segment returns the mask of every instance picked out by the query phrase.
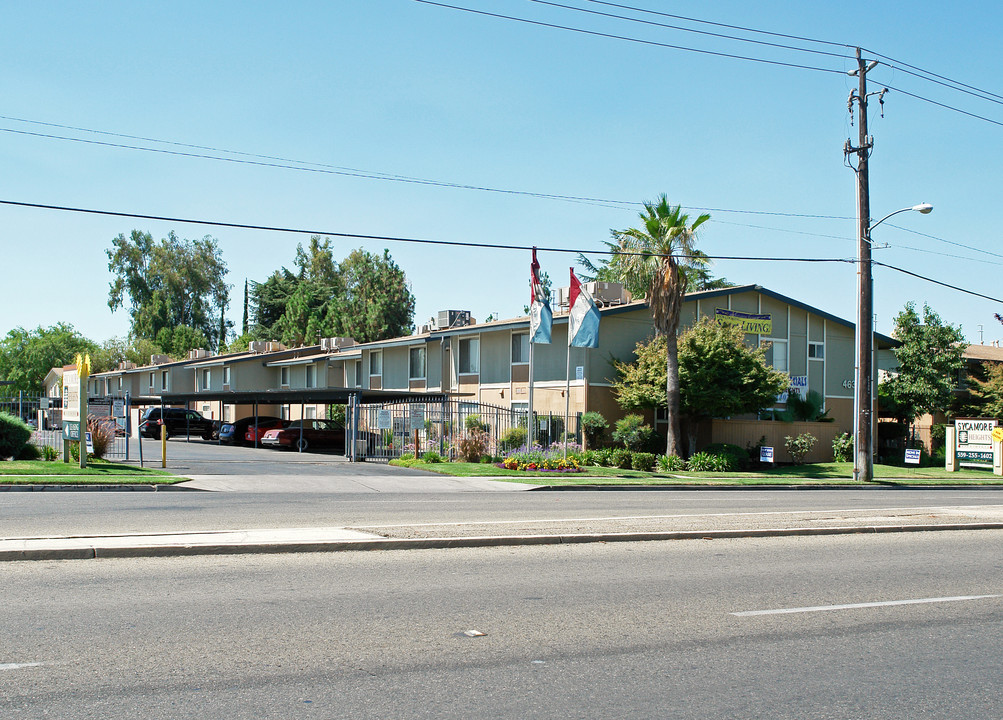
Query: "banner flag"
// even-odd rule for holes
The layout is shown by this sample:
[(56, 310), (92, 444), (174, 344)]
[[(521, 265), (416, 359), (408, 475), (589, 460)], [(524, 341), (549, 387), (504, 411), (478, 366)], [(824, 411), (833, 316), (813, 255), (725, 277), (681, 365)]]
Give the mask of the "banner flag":
[(550, 344), (553, 316), (548, 297), (544, 291), (540, 276), (540, 265), (537, 259), (535, 246), (531, 267), (531, 295), (530, 318), (530, 343)]
[(571, 284), (569, 296), (570, 313), (569, 318), (569, 346), (578, 347), (597, 348), (599, 344), (599, 334), (600, 312), (590, 294), (581, 284), (571, 268), (570, 280)]

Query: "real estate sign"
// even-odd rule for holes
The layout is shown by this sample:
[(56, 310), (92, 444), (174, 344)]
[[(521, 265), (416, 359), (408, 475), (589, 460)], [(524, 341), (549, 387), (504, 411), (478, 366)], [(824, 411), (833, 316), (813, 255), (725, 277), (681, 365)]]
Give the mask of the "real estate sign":
[(67, 369), (63, 375), (63, 411), (62, 418), (64, 422), (70, 421), (79, 423), (80, 419), (80, 380), (77, 371)]
[(956, 444), (956, 456), (960, 465), (971, 467), (992, 467), (993, 461), (992, 434), (998, 423), (997, 419), (975, 418), (957, 418), (955, 422)]

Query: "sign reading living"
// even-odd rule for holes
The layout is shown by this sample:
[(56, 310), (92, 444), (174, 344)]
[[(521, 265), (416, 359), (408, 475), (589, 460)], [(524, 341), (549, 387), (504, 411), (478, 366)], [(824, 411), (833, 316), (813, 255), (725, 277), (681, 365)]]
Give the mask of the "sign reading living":
[(719, 308), (715, 308), (715, 315), (717, 322), (726, 325), (738, 325), (746, 333), (768, 335), (772, 335), (772, 320), (770, 314), (751, 314)]

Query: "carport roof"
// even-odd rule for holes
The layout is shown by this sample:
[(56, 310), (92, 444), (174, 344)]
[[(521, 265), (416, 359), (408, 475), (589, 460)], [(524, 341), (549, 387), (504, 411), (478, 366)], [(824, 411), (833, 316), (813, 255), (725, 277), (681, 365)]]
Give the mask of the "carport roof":
[(360, 388), (305, 388), (297, 389), (246, 391), (205, 391), (186, 393), (163, 393), (162, 398), (163, 404), (174, 404), (195, 401), (221, 401), (228, 404), (288, 404), (311, 403), (345, 403), (354, 395), (362, 402), (392, 402), (411, 401), (432, 402), (445, 400), (447, 395), (443, 393), (396, 390), (376, 390)]

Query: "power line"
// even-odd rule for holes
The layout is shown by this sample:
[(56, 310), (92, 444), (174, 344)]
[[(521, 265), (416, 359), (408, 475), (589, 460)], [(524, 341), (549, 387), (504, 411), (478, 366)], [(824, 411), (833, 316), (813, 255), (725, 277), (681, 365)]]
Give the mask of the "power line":
[[(827, 51), (817, 50), (730, 35), (663, 23), (611, 13), (602, 12), (563, 4), (546, 0), (526, 0), (532, 3), (604, 17), (632, 22), (657, 27), (724, 39), (760, 45), (775, 48), (802, 52), (843, 59), (848, 59), (848, 55)], [(609, 5), (609, 3), (600, 3), (604, 5)], [(646, 11), (636, 10), (641, 13)]]
[(998, 126), (1003, 126), (1003, 122), (980, 115), (943, 103), (906, 91), (900, 89), (884, 83), (880, 84), (887, 88), (913, 98), (977, 119), (985, 121)]
[[(92, 209), (8, 200), (0, 200), (0, 205), (86, 214), (218, 227), (276, 232), (304, 235), (313, 235), (416, 244), (524, 251), (532, 251), (534, 246), (527, 246), (424, 239), (354, 233), (318, 229), (318, 230), (206, 220)], [(701, 260), (729, 261), (740, 261), (857, 264), (854, 258), (779, 258), (775, 257), (712, 255), (698, 256)], [(872, 264), (882, 266), (928, 282), (1003, 304), (1003, 300), (935, 280), (892, 265), (871, 260)], [(537, 251), (565, 254), (614, 255), (614, 250), (587, 250), (536, 246)], [(697, 259), (697, 256), (682, 256), (682, 259)]]
[(1003, 254), (990, 251), (980, 248), (949, 240), (908, 228), (896, 225), (892, 223), (887, 223), (887, 227), (892, 227), (896, 229), (938, 241), (947, 244), (959, 247), (994, 257), (1003, 258)]
[(428, 0), (413, 0), (419, 3), (473, 14), (543, 27), (610, 39), (614, 39), (662, 48), (679, 50), (701, 54), (799, 69), (843, 75), (843, 71), (834, 69), (766, 59), (676, 45), (638, 38), (594, 31), (568, 26), (490, 12)]
[[(541, 252), (566, 253), (592, 255), (612, 255), (617, 253), (609, 250), (590, 250), (549, 247), (438, 240), (354, 233), (338, 231), (249, 224), (104, 210), (7, 200), (0, 200), (1, 205), (106, 216), (238, 229), (266, 231), (305, 235), (313, 235), (416, 244), (508, 250), (529, 251), (535, 248)], [(754, 256), (708, 256), (704, 259), (718, 260), (825, 263), (854, 263), (853, 259), (841, 258), (785, 258)], [(680, 256), (684, 259), (691, 259), (691, 256)], [(643, 253), (622, 253), (630, 255)]]
[(888, 63), (896, 63), (899, 67), (895, 68), (901, 70), (905, 67), (941, 80), (990, 96), (1003, 100), (1003, 96), (947, 77), (918, 67), (890, 57), (869, 49), (865, 49), (867, 53), (885, 60), (888, 67), (896, 67)]
[[(51, 127), (188, 148), (235, 155), (263, 160), (273, 160), (278, 162), (256, 162), (200, 153), (191, 153), (117, 143), (103, 142), (46, 133), (37, 133), (9, 128), (0, 128), (1, 132), (122, 149), (156, 153), (291, 170), (333, 174), (366, 179), (380, 180), (530, 197), (540, 199), (582, 203), (617, 209), (635, 207), (641, 203), (635, 201), (528, 191), (428, 179), (384, 172), (363, 170), (333, 165), (181, 142), (147, 137), (8, 116), (0, 115), (0, 119), (35, 125)], [(854, 219), (846, 216), (721, 208), (707, 208), (693, 206), (694, 210), (711, 212), (819, 219)]]
[(788, 39), (839, 47), (852, 47), (847, 44), (769, 31), (717, 22), (642, 8), (599, 0), (586, 0), (592, 3), (659, 16), (666, 17), (730, 29)]

